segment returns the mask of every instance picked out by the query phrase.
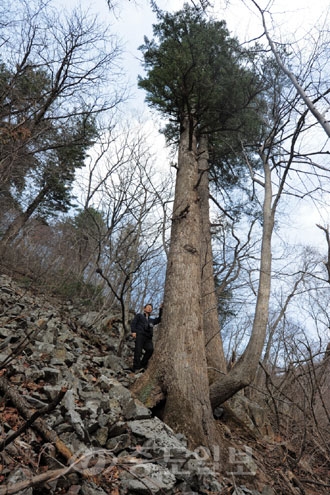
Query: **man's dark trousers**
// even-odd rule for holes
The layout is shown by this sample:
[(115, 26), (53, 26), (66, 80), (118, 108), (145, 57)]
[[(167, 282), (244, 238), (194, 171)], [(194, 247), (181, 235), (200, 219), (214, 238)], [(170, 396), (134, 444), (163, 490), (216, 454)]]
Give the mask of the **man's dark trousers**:
[[(136, 333), (135, 348), (134, 355), (133, 368), (136, 370), (147, 366), (149, 360), (153, 353), (154, 348), (153, 346), (152, 337), (147, 336), (142, 333)], [(141, 359), (143, 350), (144, 350), (144, 354), (142, 360)]]

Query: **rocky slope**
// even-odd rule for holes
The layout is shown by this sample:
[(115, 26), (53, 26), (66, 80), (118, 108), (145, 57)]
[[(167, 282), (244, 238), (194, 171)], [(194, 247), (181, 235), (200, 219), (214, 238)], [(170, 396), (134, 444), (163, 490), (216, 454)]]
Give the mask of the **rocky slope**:
[(131, 394), (130, 387), (137, 376), (129, 371), (134, 343), (122, 340), (120, 316), (82, 312), (70, 303), (62, 303), (50, 297), (34, 294), (22, 288), (9, 277), (1, 275), (0, 283), (0, 495), (18, 493), (26, 495), (39, 494), (97, 495), (156, 494), (211, 494), (258, 495), (326, 493), (324, 486), (309, 490), (283, 462), (283, 458), (289, 455), (287, 446), (276, 442), (260, 407), (251, 404), (243, 397), (236, 398), (229, 408), (225, 407), (218, 411), (218, 427), (222, 433), (223, 443), (211, 452), (202, 447), (192, 450), (188, 449), (184, 436), (174, 432)]

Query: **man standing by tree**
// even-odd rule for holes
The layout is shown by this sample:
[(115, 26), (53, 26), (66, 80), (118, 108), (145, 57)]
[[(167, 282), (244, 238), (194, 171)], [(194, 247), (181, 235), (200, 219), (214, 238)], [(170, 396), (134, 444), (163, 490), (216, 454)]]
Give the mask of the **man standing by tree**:
[[(166, 332), (161, 331), (156, 351), (157, 355), (150, 363), (148, 370), (131, 388), (138, 398), (151, 407), (161, 400), (165, 403), (164, 420), (170, 427), (185, 434), (191, 446), (204, 445), (211, 449), (217, 435), (210, 401), (209, 386), (227, 378), (226, 374), (211, 375), (210, 370), (216, 368), (225, 373), (225, 362), (221, 345), (218, 317), (210, 318), (210, 310), (216, 307), (216, 301), (209, 299), (215, 293), (214, 274), (205, 267), (212, 268), (212, 251), (208, 202), (209, 198), (209, 175), (211, 170), (220, 182), (232, 183), (245, 175), (237, 153), (231, 161), (227, 182), (224, 149), (229, 142), (229, 151), (240, 152), (248, 134), (248, 142), (254, 142), (254, 135), (259, 137), (261, 120), (258, 113), (265, 108), (261, 96), (265, 83), (254, 70), (254, 54), (243, 51), (236, 38), (231, 38), (224, 21), (208, 21), (202, 13), (186, 5), (182, 10), (173, 14), (157, 11), (159, 22), (153, 26), (155, 39), (145, 38), (143, 46), (145, 77), (139, 79), (139, 86), (147, 92), (146, 101), (170, 120), (163, 131), (168, 141), (178, 146), (178, 155), (175, 193), (164, 295), (165, 312), (163, 321)], [(239, 376), (234, 376), (233, 383), (225, 384), (226, 400), (252, 381), (242, 384)], [(252, 364), (258, 367), (259, 355)], [(259, 341), (262, 347), (264, 339), (262, 334)], [(255, 369), (250, 366), (254, 377)], [(215, 348), (216, 338), (219, 345)]]
[[(150, 318), (153, 308), (152, 304), (150, 302), (144, 306), (142, 313), (136, 314), (131, 324), (131, 330), (133, 338), (135, 338), (135, 346), (133, 366), (132, 371), (136, 372), (142, 368), (146, 368), (149, 360), (153, 353), (153, 326), (158, 324), (161, 322), (162, 312), (162, 304), (159, 309), (159, 316), (156, 318)], [(143, 349), (144, 351), (143, 358), (142, 355)]]

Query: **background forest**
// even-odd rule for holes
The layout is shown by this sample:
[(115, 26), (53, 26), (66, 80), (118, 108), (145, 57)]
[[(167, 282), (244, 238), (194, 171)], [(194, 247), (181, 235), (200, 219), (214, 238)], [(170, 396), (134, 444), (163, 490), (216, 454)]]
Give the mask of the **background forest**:
[[(146, 300), (152, 299), (156, 307), (164, 298), (170, 327), (172, 300), (177, 300), (176, 313), (192, 312), (200, 294), (182, 290), (165, 276), (177, 234), (172, 229), (176, 219), (185, 219), (184, 198), (175, 182), (191, 149), (197, 149), (197, 181), (190, 187), (193, 195), (199, 187), (199, 199), (207, 197), (201, 217), (201, 250), (210, 265), (208, 246), (203, 252), (203, 242), (211, 232), (213, 276), (211, 290), (221, 332), (221, 366), (212, 366), (225, 373), (249, 363), (248, 379), (219, 386), (210, 377), (211, 403), (214, 408), (250, 384), (247, 394), (254, 399), (266, 396), (270, 413), (276, 417), (278, 432), (293, 431), (302, 454), (305, 450), (329, 463), (329, 426), (330, 410), (329, 381), (322, 367), (329, 354), (330, 231), (327, 223), (329, 195), (329, 131), (326, 117), (329, 107), (329, 31), (326, 23), (304, 41), (312, 49), (302, 53), (298, 43), (290, 45), (272, 37), (270, 13), (276, 2), (266, 12), (254, 1), (249, 2), (266, 36), (247, 44), (230, 34), (225, 22), (212, 16), (205, 2), (180, 5), (180, 13), (166, 13), (153, 4), (156, 20), (152, 37), (140, 40), (141, 68), (138, 83), (151, 109), (147, 119), (128, 112), (131, 91), (121, 64), (123, 49), (114, 28), (81, 8), (58, 12), (56, 2), (3, 1), (0, 7), (0, 260), (2, 273), (9, 274), (26, 287), (48, 292), (90, 310), (111, 312), (119, 309), (127, 333), (132, 312), (139, 310)], [(305, 236), (303, 215), (316, 217), (314, 240)], [(186, 252), (194, 248), (191, 225), (187, 231)], [(121, 8), (108, 2), (107, 9), (115, 18)], [(182, 261), (183, 272), (190, 272), (190, 262)], [(290, 415), (282, 405), (287, 399), (290, 403)], [(153, 125), (162, 133), (156, 140)]]

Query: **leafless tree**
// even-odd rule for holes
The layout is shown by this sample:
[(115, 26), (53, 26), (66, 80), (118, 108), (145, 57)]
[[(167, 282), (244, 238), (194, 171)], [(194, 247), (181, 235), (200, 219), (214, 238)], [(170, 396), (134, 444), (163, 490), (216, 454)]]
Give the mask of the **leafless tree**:
[[(79, 180), (84, 194), (82, 199), (85, 211), (91, 207), (101, 212), (106, 226), (99, 233), (97, 249), (93, 253), (93, 262), (90, 266), (90, 275), (95, 279), (95, 268), (97, 267), (108, 289), (107, 306), (116, 304), (121, 307), (126, 327), (130, 309), (138, 309), (142, 301), (153, 292), (148, 286), (152, 284), (152, 280), (148, 281), (141, 275), (145, 269), (149, 271), (154, 263), (154, 267), (149, 276), (158, 278), (166, 262), (164, 254), (163, 240), (167, 237), (167, 229), (166, 210), (170, 204), (172, 193), (171, 176), (164, 177), (156, 172), (155, 159), (145, 137), (139, 129), (118, 127), (117, 131), (109, 135), (110, 142), (105, 152), (102, 148), (99, 156), (95, 157), (87, 175)], [(159, 297), (162, 298), (163, 286), (159, 290)]]
[[(267, 13), (269, 13), (269, 7), (262, 9), (256, 0), (251, 0), (252, 4), (256, 7), (261, 17), (264, 33), (277, 63), (281, 70), (289, 79), (307, 108), (322, 127), (328, 137), (330, 137), (330, 125), (325, 114), (329, 107), (328, 96), (330, 89), (325, 81), (311, 81), (311, 90), (306, 84), (306, 80), (298, 80), (300, 79), (289, 66), (282, 57), (280, 52), (277, 46), (278, 42), (273, 39), (268, 28), (266, 18)], [(322, 65), (321, 57), (323, 56), (322, 53), (317, 54), (313, 49), (312, 51), (310, 60), (307, 65), (315, 64), (316, 63)], [(322, 34), (320, 31), (318, 43), (313, 40), (312, 41), (318, 48)], [(327, 39), (325, 43), (326, 46), (321, 47), (322, 51), (328, 48), (329, 41)], [(323, 107), (323, 111), (319, 109), (319, 105)], [(323, 70), (327, 68), (323, 64)], [(316, 95), (314, 92), (316, 89)]]
[(86, 150), (93, 144), (99, 130), (96, 121), (97, 116), (113, 109), (123, 100), (125, 89), (118, 84), (109, 91), (109, 86), (118, 75), (115, 63), (119, 53), (119, 48), (112, 34), (95, 19), (77, 9), (67, 16), (60, 14), (46, 4), (20, 2), (12, 6), (13, 19), (3, 33), (5, 39), (2, 54), (2, 79), (0, 109), (1, 130), (0, 135), (1, 158), (0, 162), (1, 190), (1, 200), (4, 207), (15, 206), (14, 213), (2, 219), (4, 232), (1, 243), (3, 253), (7, 244), (17, 237), (22, 228), (33, 215), (40, 214), (47, 217), (50, 208), (53, 214), (67, 209), (70, 199), (69, 194), (76, 169), (82, 166)]

